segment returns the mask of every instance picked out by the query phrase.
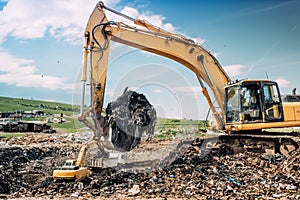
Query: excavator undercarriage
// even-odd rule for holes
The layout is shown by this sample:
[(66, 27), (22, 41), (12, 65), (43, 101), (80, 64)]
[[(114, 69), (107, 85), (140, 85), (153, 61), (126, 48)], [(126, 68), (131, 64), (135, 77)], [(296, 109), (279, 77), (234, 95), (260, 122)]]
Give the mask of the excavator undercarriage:
[(285, 134), (281, 132), (273, 132), (263, 131), (257, 130), (256, 132), (252, 131), (247, 133), (241, 134), (242, 133), (236, 134), (227, 134), (219, 136), (218, 140), (214, 146), (214, 148), (218, 148), (224, 144), (230, 147), (232, 147), (233, 153), (239, 153), (247, 151), (261, 153), (271, 154), (275, 154), (279, 153), (284, 155), (288, 155), (293, 151), (298, 149), (300, 144), (300, 133), (293, 133)]

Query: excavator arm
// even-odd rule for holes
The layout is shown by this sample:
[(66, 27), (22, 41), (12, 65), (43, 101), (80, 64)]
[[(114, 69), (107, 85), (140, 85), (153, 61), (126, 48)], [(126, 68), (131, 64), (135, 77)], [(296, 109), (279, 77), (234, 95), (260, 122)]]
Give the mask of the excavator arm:
[[(120, 43), (165, 57), (169, 58), (180, 63), (195, 73), (201, 85), (204, 94), (220, 128), (224, 127), (223, 117), (224, 111), (224, 88), (227, 83), (231, 81), (229, 77), (223, 69), (215, 57), (207, 50), (204, 47), (190, 39), (186, 38), (181, 35), (171, 33), (161, 29), (143, 20), (138, 19), (134, 19), (104, 6), (103, 2), (99, 2), (96, 6), (89, 19), (85, 31), (85, 37), (83, 59), (83, 70), (82, 81), (86, 81), (87, 58), (90, 54), (91, 74), (92, 102), (94, 115), (100, 121), (103, 104), (103, 99), (105, 90), (106, 74), (107, 69), (110, 44), (111, 40)], [(104, 9), (108, 10), (124, 17), (134, 22), (137, 26), (131, 26), (121, 22), (109, 22), (105, 14)], [(203, 82), (204, 81), (212, 91), (218, 105), (221, 109), (221, 113), (217, 113)]]

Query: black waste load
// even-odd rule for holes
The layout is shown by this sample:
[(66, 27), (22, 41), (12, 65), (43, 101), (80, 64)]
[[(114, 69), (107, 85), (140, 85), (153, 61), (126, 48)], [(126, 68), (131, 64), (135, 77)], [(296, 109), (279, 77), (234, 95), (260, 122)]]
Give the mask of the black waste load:
[(135, 147), (139, 144), (143, 135), (147, 137), (153, 135), (156, 121), (156, 112), (153, 106), (149, 102), (143, 94), (140, 94), (134, 91), (130, 91), (125, 90), (123, 94), (114, 101), (109, 103), (106, 109), (106, 118), (110, 125), (112, 133), (112, 141), (116, 149), (123, 151), (129, 151)]

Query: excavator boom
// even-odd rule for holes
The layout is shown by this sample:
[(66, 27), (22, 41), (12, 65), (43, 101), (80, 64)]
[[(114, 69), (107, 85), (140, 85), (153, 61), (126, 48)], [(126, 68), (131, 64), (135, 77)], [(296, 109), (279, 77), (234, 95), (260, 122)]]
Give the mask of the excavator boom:
[[(93, 100), (93, 106), (96, 113), (100, 114), (103, 104), (103, 98), (105, 90), (106, 74), (110, 42), (111, 40), (120, 43), (159, 55), (172, 59), (180, 63), (195, 73), (199, 80), (203, 89), (206, 98), (211, 102), (211, 100), (202, 81), (206, 83), (212, 91), (218, 105), (221, 109), (221, 113), (214, 113), (218, 122), (220, 127), (224, 126), (223, 122), (224, 98), (224, 88), (227, 83), (231, 81), (229, 77), (217, 60), (209, 51), (199, 44), (178, 34), (173, 34), (163, 30), (143, 20), (135, 19), (125, 16), (128, 19), (132, 20), (139, 27), (130, 26), (120, 22), (108, 22), (103, 9), (106, 8), (101, 1), (95, 8), (90, 17), (85, 30), (85, 40), (84, 44), (88, 44), (84, 48), (84, 52), (83, 73), (86, 73), (86, 49), (89, 49), (91, 57), (91, 76)], [(124, 15), (110, 9), (109, 10), (122, 16)], [(211, 103), (210, 106), (214, 112), (213, 104)]]
[[(110, 44), (112, 41), (153, 53), (170, 59), (178, 62), (195, 73), (198, 79), (208, 103), (218, 124), (218, 129), (225, 129), (230, 131), (249, 130), (277, 127), (287, 127), (300, 125), (300, 120), (284, 121), (284, 116), (291, 107), (286, 104), (282, 104), (280, 97), (273, 99), (264, 99), (264, 95), (276, 95), (280, 94), (278, 88), (277, 83), (269, 83), (269, 80), (252, 80), (232, 81), (215, 57), (206, 49), (201, 45), (181, 35), (171, 33), (153, 25), (144, 20), (132, 18), (107, 7), (100, 1), (96, 6), (90, 17), (85, 30), (84, 55), (84, 59), (87, 55), (86, 50), (89, 50), (91, 61), (91, 75), (92, 101), (94, 114), (100, 121), (103, 104), (103, 98), (105, 90), (106, 74)], [(253, 111), (244, 111), (242, 107), (242, 97), (241, 93), (243, 89), (255, 89), (255, 94), (258, 99), (257, 104), (258, 108), (256, 113), (259, 117), (247, 119), (248, 113)], [(232, 121), (228, 117), (230, 110), (228, 102), (231, 96), (227, 94), (234, 86), (236, 89), (236, 97), (239, 108), (236, 108), (236, 113), (239, 117)], [(137, 26), (133, 26), (120, 22), (112, 22), (107, 19), (104, 10), (104, 8), (133, 22)], [(220, 109), (219, 114), (216, 110), (206, 86), (210, 89)], [(249, 125), (248, 121), (252, 122), (259, 119), (257, 126)], [(277, 117), (271, 117), (272, 113), (279, 111)], [(83, 72), (86, 72), (86, 63), (83, 61)], [(93, 130), (101, 129), (101, 124), (98, 123), (98, 129), (96, 126)], [(300, 106), (294, 103), (293, 107), (297, 110)], [(298, 120), (297, 113), (295, 113), (293, 118)], [(275, 122), (273, 125), (268, 122)], [(273, 104), (268, 102), (272, 100)]]

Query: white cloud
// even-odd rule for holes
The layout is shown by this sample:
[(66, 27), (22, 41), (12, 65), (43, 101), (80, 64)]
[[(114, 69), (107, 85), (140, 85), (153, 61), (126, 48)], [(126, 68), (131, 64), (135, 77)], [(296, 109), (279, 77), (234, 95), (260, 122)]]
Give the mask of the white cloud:
[[(6, 6), (0, 12), (0, 43), (11, 37), (18, 38), (20, 42), (32, 39), (42, 38), (48, 35), (54, 38), (61, 39), (67, 42), (75, 44), (82, 44), (82, 37), (84, 28), (87, 21), (98, 0), (50, 0), (46, 1), (34, 0), (8, 0)], [(24, 59), (15, 57), (7, 53), (0, 52), (1, 59), (0, 68), (0, 72), (4, 72), (0, 76), (0, 82), (25, 87), (41, 87), (49, 89), (71, 89), (71, 85), (65, 84), (66, 79), (50, 76), (38, 74), (38, 69), (33, 60)], [(121, 12), (135, 18), (143, 19), (170, 32), (176, 33), (175, 28), (171, 23), (166, 22), (166, 18), (161, 15), (148, 12), (144, 13), (140, 13), (137, 9), (126, 6)], [(107, 0), (104, 4), (110, 7), (117, 4), (120, 0)], [(115, 20), (116, 16), (106, 10), (109, 20)], [(202, 44), (205, 40), (198, 38), (192, 38)]]
[[(73, 43), (81, 43), (84, 28), (90, 14), (99, 0), (71, 0), (73, 1), (65, 0), (50, 0), (46, 1), (34, 0), (9, 0), (6, 5), (0, 13), (0, 42), (3, 42), (9, 35), (19, 39), (30, 39), (43, 38), (48, 31), (50, 35), (59, 38), (63, 38), (65, 41)], [(120, 0), (108, 0), (106, 4), (111, 5), (116, 3)]]
[(0, 66), (0, 83), (11, 85), (15, 85), (21, 87), (34, 87), (43, 88), (51, 90), (60, 89), (65, 90), (69, 90), (74, 88), (73, 84), (69, 84), (65, 83), (66, 79), (58, 77), (42, 75), (43, 74), (38, 74), (38, 70), (35, 65), (33, 60), (21, 59), (13, 56), (5, 52), (0, 52), (1, 61)]
[(222, 54), (221, 52), (211, 52), (211, 53), (215, 58), (219, 58), (217, 57)]
[[(171, 32), (175, 32), (175, 28), (171, 23), (165, 22), (165, 17), (161, 15), (157, 14), (153, 14), (149, 12), (144, 13), (140, 13), (137, 9), (127, 6), (120, 11), (120, 12), (134, 19), (139, 19), (144, 20), (149, 23), (153, 25), (161, 28), (167, 31)], [(108, 19), (108, 20), (112, 21), (123, 22), (129, 25), (132, 25), (133, 27), (134, 23), (133, 22), (127, 19), (114, 14), (108, 11), (106, 12)]]
[(149, 22), (154, 25), (159, 27), (167, 31), (171, 32), (175, 32), (175, 27), (170, 23), (163, 23), (163, 22), (165, 19), (166, 18), (160, 15), (143, 14), (142, 13), (139, 17), (139, 18)]
[(148, 12), (149, 13), (139, 13), (136, 9), (132, 8), (126, 7), (126, 9), (122, 10), (122, 13), (126, 14), (126, 13), (134, 18), (138, 18), (147, 22), (148, 22), (153, 25), (163, 29), (164, 30), (174, 34), (178, 34), (183, 36), (187, 38), (192, 40), (197, 43), (202, 44), (206, 41), (205, 39), (198, 37), (190, 37), (185, 34), (182, 33), (177, 31), (178, 27), (177, 29), (172, 23), (165, 23), (166, 18), (164, 16), (156, 14), (154, 15)]
[(194, 38), (190, 38), (197, 43), (201, 44), (202, 46), (206, 40), (202, 38), (198, 37)]
[(224, 68), (224, 69), (230, 77), (235, 77), (240, 75), (243, 74), (243, 69), (247, 68), (246, 67), (245, 65), (234, 64), (236, 65), (230, 65), (222, 67)]
[[(63, 40), (72, 44), (81, 44), (83, 33), (87, 20), (98, 1), (99, 0), (90, 0), (86, 1), (82, 0), (74, 0), (70, 2), (69, 0), (50, 0), (46, 2), (43, 2), (39, 0), (9, 0), (4, 8), (0, 13), (0, 44), (8, 37), (11, 36), (20, 39), (32, 39), (43, 38), (48, 32), (51, 37)], [(133, 18), (139, 18), (148, 21), (152, 24), (171, 32), (175, 32), (175, 27), (170, 23), (166, 23), (165, 18), (161, 15), (148, 13), (140, 13), (137, 9), (126, 6), (120, 11), (123, 13)], [(128, 24), (133, 24), (126, 19), (107, 11), (105, 11), (109, 20), (126, 22)], [(104, 4), (108, 6), (112, 6), (117, 4), (120, 0), (107, 0)], [(194, 40), (200, 43), (204, 43), (204, 40), (200, 38), (195, 38)]]
[(126, 6), (121, 12), (122, 13), (135, 19), (135, 18), (139, 17), (139, 11), (137, 9), (130, 7)]
[(281, 88), (285, 88), (290, 87), (291, 82), (282, 77), (280, 77), (274, 80), (275, 81), (276, 81)]
[[(81, 0), (75, 0), (71, 1), (67, 0), (50, 0), (46, 2), (38, 0), (9, 0), (4, 8), (0, 13), (0, 42), (2, 42), (9, 36), (10, 36), (20, 39), (30, 39), (43, 38), (48, 33), (53, 37), (75, 44), (80, 44), (82, 41), (83, 32), (86, 23), (93, 9), (98, 2), (98, 0), (91, 0), (87, 1)], [(165, 17), (160, 15), (142, 14), (136, 9), (131, 7), (125, 7), (121, 12), (131, 17), (144, 19), (155, 25), (163, 28), (168, 31), (174, 31), (175, 29), (173, 25), (169, 23), (164, 23)], [(109, 20), (120, 20), (123, 19), (107, 11), (106, 10)], [(119, 0), (109, 0), (104, 3), (108, 6), (113, 5), (119, 2)]]

